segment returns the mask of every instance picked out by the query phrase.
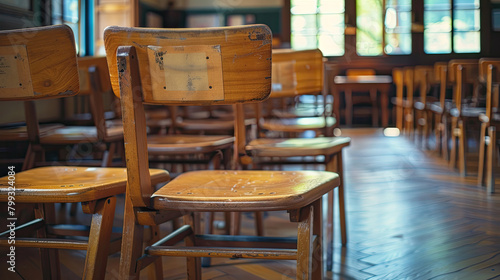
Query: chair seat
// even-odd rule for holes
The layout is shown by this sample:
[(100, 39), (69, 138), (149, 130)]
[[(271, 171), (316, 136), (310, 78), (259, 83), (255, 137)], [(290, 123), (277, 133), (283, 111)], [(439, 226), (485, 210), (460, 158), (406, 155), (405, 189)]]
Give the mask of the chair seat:
[[(78, 113), (80, 114), (75, 114), (71, 116), (64, 119), (63, 123), (67, 125), (77, 125), (81, 126), (88, 125), (93, 125), (94, 123), (91, 113)], [(105, 111), (104, 114), (104, 118), (107, 122), (107, 120), (112, 120), (116, 118), (116, 116), (115, 112), (111, 111)]]
[(339, 185), (340, 181), (338, 174), (332, 172), (316, 171), (230, 171), (219, 170), (215, 171), (195, 171), (182, 174), (155, 192), (152, 197), (155, 209), (215, 211), (265, 211), (297, 209), (308, 205)]
[[(90, 142), (98, 142), (97, 131), (96, 127), (88, 126), (68, 126), (52, 130), (45, 135), (40, 136), (40, 142), (43, 144), (72, 144)], [(107, 133), (105, 137), (105, 141), (117, 141), (123, 138), (123, 126), (117, 126), (115, 127), (111, 127), (106, 130)]]
[[(443, 108), (441, 106), (440, 102), (434, 101), (432, 102), (427, 102), (427, 108), (433, 112), (439, 114), (443, 114)], [(444, 112), (449, 112), (454, 106), (454, 102), (453, 104), (452, 100), (445, 100), (445, 110)]]
[(322, 107), (318, 106), (319, 107), (311, 106), (303, 106), (287, 110), (283, 110), (273, 109), (272, 111), (272, 115), (277, 117), (278, 118), (287, 118), (308, 117), (316, 117), (320, 116), (323, 112), (324, 110)]
[(454, 108), (450, 110), (450, 112), (451, 116), (456, 117), (460, 117), (475, 118), (479, 118), (480, 115), (486, 113), (486, 108), (484, 107), (463, 107), (460, 113), (459, 113), (458, 109)]
[[(273, 131), (296, 132), (301, 132), (307, 130), (314, 130), (321, 129), (325, 128), (325, 117), (303, 117), (305, 118), (277, 119), (267, 119), (262, 121), (261, 124), (262, 128), (268, 130)], [(336, 125), (336, 118), (332, 117), (326, 117), (326, 127), (330, 127)]]
[(350, 137), (318, 137), (316, 138), (307, 138), (285, 139), (257, 139), (252, 141), (246, 146), (246, 150), (251, 151), (256, 156), (280, 157), (301, 156), (309, 156), (330, 155), (341, 151), (345, 147), (350, 145)]
[[(27, 128), (26, 126), (15, 126), (17, 127), (5, 128), (0, 129), (0, 141), (4, 142), (13, 141), (27, 141), (28, 139)], [(63, 127), (63, 125), (61, 124), (49, 124), (47, 125), (40, 125), (39, 132), (41, 136), (45, 135), (52, 130)]]
[(204, 153), (211, 152), (231, 147), (235, 139), (233, 136), (220, 136), (198, 135), (153, 135), (148, 137), (148, 151), (150, 155), (177, 155), (181, 154)]
[[(125, 194), (127, 178), (127, 168), (93, 168), (62, 166), (50, 167), (40, 167), (17, 173), (15, 176), (15, 194), (16, 202), (21, 203), (34, 203), (43, 202), (50, 203), (91, 201), (123, 193)], [(152, 185), (167, 181), (169, 179), (169, 175), (167, 171), (158, 169), (150, 169)], [(9, 185), (8, 176), (0, 178), (0, 201), (4, 202), (8, 200)]]
[(401, 106), (407, 108), (412, 108), (413, 104), (407, 100), (405, 99), (401, 100), (395, 97), (394, 96), (391, 100), (392, 104), (397, 106)]
[[(185, 130), (208, 131), (220, 131), (225, 130), (225, 131), (234, 129), (234, 120), (230, 119), (185, 119), (180, 121), (176, 124), (179, 129)], [(253, 119), (246, 119), (245, 124), (246, 126), (255, 124), (257, 120)]]

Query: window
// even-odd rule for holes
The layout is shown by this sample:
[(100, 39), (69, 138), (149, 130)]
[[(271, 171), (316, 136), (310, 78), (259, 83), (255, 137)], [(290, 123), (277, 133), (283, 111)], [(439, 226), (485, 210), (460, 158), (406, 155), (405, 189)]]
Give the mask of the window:
[(344, 54), (345, 50), (344, 28), (345, 22), (344, 23), (345, 4), (344, 0), (291, 0), (291, 44), (294, 49), (310, 49), (319, 48), (325, 56), (340, 56)]
[(454, 53), (476, 53), (480, 52), (480, 19), (479, 0), (424, 0), (424, 51), (429, 54), (434, 54), (451, 53), (453, 48)]
[(411, 25), (412, 24), (411, 13), (411, 0), (386, 0), (385, 15), (384, 25), (385, 27), (385, 45), (384, 50), (386, 54), (394, 55), (401, 54), (411, 54), (412, 50)]
[(86, 18), (84, 14), (85, 9), (80, 8), (80, 3), (83, 8), (84, 2), (83, 0), (51, 0), (52, 10), (52, 24), (65, 24), (69, 26), (72, 30), (74, 34), (77, 51), (80, 56), (84, 56), (86, 54), (85, 43), (85, 27), (82, 23), (80, 19)]
[(356, 3), (356, 50), (359, 56), (374, 56), (381, 55), (383, 51), (382, 44), (383, 29), (382, 26), (382, 1), (378, 0), (369, 0), (361, 1), (357, 0)]

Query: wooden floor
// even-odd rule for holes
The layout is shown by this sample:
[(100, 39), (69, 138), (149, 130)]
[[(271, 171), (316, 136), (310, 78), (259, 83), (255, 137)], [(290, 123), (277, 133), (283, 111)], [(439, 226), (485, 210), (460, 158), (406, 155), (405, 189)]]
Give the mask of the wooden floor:
[[(500, 195), (487, 195), (484, 189), (478, 188), (474, 177), (462, 179), (432, 152), (423, 151), (405, 137), (385, 137), (380, 129), (342, 129), (342, 135), (352, 137), (352, 145), (345, 151), (346, 189), (349, 241), (347, 246), (342, 249), (337, 232), (334, 262), (334, 271), (326, 273), (325, 279), (489, 279), (500, 278)], [(265, 279), (295, 279), (295, 261), (273, 261), (213, 259), (212, 266), (204, 269), (203, 279), (235, 279), (242, 280)], [(17, 275), (6, 270), (6, 251), (0, 251), (0, 279), (41, 279), (36, 250), (18, 248), (17, 253)], [(61, 258), (63, 279), (80, 279), (85, 251), (72, 252), (61, 250)], [(265, 220), (266, 234), (271, 235), (283, 234), (292, 236), (295, 230), (294, 225), (288, 223), (286, 213), (268, 213)], [(184, 258), (163, 258), (165, 279), (185, 279)], [(109, 257), (107, 279), (117, 279), (119, 253)], [(251, 214), (244, 214), (243, 233), (253, 234), (253, 220)], [(116, 226), (120, 225), (121, 213), (118, 209)], [(161, 230), (165, 233), (171, 229), (169, 224)], [(82, 221), (88, 219), (81, 214), (76, 219)], [(146, 272), (140, 279), (148, 279)]]

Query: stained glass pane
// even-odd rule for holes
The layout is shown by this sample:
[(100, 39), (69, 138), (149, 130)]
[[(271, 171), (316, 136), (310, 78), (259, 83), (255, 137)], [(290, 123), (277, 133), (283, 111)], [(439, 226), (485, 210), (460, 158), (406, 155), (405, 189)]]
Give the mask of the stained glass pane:
[(424, 52), (428, 54), (436, 54), (451, 53), (451, 32), (444, 32), (440, 33), (424, 31)]
[(291, 0), (291, 13), (294, 14), (313, 14), (317, 13), (317, 1), (315, 0)]
[(426, 11), (424, 14), (424, 27), (427, 32), (450, 32), (451, 30), (451, 11)]
[(311, 35), (293, 34), (292, 32), (291, 39), (291, 43), (294, 49), (300, 50), (307, 49), (316, 49), (317, 47), (317, 35)]
[(382, 23), (382, 1), (372, 0), (367, 0), (365, 1), (356, 1), (356, 8), (357, 13), (356, 17), (357, 21), (356, 42), (356, 50), (359, 56), (376, 56), (382, 54), (382, 36), (383, 32)]
[(344, 40), (345, 36), (342, 34), (336, 35), (338, 34), (320, 34), (318, 40), (318, 46), (321, 50), (325, 56), (340, 56), (344, 54), (344, 46), (345, 42)]
[(475, 32), (455, 32), (454, 35), (454, 52), (459, 53), (479, 53), (480, 51), (480, 32), (473, 31)]
[(412, 50), (412, 44), (411, 33), (394, 33), (392, 34), (386, 33), (385, 41), (386, 43), (385, 50), (384, 48), (385, 53), (393, 55), (400, 54), (411, 54)]
[(316, 34), (317, 32), (316, 15), (293, 15), (291, 19), (291, 27), (294, 33), (309, 34)]
[(320, 0), (319, 1), (319, 6), (318, 4), (319, 13), (344, 13), (345, 9), (345, 5), (344, 1), (321, 0)]
[(479, 20), (480, 16), (479, 14), (479, 10), (456, 10), (454, 14), (454, 19), (453, 26), (454, 30), (459, 31), (478, 31), (480, 28), (480, 24)]
[(326, 15), (320, 15), (319, 18), (319, 27), (320, 31), (332, 33), (337, 34), (343, 34), (344, 32), (344, 15), (342, 14), (328, 14)]

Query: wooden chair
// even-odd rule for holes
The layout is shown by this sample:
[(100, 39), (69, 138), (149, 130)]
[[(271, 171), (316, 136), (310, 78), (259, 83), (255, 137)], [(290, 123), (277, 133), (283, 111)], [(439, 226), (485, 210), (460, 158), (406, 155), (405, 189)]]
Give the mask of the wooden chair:
[[(347, 90), (344, 94), (345, 98), (345, 113), (346, 125), (352, 125), (354, 105), (359, 104), (365, 103), (369, 103), (371, 112), (372, 124), (374, 127), (378, 126), (378, 116), (379, 114), (377, 102), (377, 90), (372, 88), (369, 92), (369, 99), (367, 102), (365, 96), (361, 95), (352, 95), (354, 94), (351, 90)], [(376, 73), (374, 69), (346, 69), (346, 76), (350, 77), (363, 76), (374, 76)]]
[(448, 67), (450, 80), (453, 84), (454, 93), (453, 98), (454, 108), (450, 109), (451, 124), (450, 166), (454, 168), (458, 165), (461, 176), (466, 176), (466, 155), (468, 148), (467, 142), (469, 136), (473, 136), (470, 131), (477, 127), (479, 131), (479, 115), (485, 113), (486, 107), (479, 107), (478, 81), (479, 67), (478, 60), (472, 59), (451, 60)]
[[(350, 137), (326, 137), (304, 138), (273, 138), (259, 137), (249, 142), (245, 149), (241, 149), (238, 153), (244, 155), (249, 154), (254, 169), (258, 169), (264, 165), (309, 164), (317, 164), (324, 165), (326, 171), (333, 171), (338, 173), (341, 181), (338, 190), (341, 236), (342, 244), (347, 245), (347, 230), (344, 197), (343, 172), (342, 149), (350, 145)], [(321, 63), (318, 58), (320, 53), (320, 50), (302, 51), (273, 52), (273, 69), (282, 67), (291, 61), (291, 65), (298, 63), (302, 60), (306, 60), (308, 55), (310, 61), (319, 60), (316, 62)], [(333, 223), (334, 201), (333, 192), (328, 193), (327, 255), (327, 269), (331, 270), (332, 266), (333, 230)], [(291, 86), (286, 84), (289, 80), (282, 76), (274, 79), (283, 82), (281, 89), (284, 91), (274, 90), (271, 93), (270, 98), (293, 96), (297, 96), (301, 92)], [(323, 87), (321, 76), (314, 78), (311, 73), (309, 80), (319, 80), (318, 89)], [(299, 161), (290, 159), (300, 157)], [(257, 133), (257, 135), (264, 135), (264, 133)], [(288, 70), (293, 71), (292, 67)], [(307, 90), (303, 92), (311, 92)]]
[[(106, 268), (108, 252), (116, 252), (119, 246), (119, 240), (110, 243), (111, 232), (115, 209), (116, 195), (125, 192), (127, 179), (126, 168), (86, 168), (67, 166), (41, 167), (19, 172), (11, 165), (6, 177), (0, 178), (0, 201), (8, 205), (10, 210), (8, 219), (15, 227), (0, 234), (0, 245), (12, 248), (11, 236), (15, 236), (15, 248), (29, 247), (40, 248), (41, 263), (43, 279), (62, 279), (59, 267), (58, 249), (87, 250), (83, 279), (104, 279)], [(8, 79), (2, 79), (0, 86), (0, 100), (4, 101), (19, 100), (27, 101), (70, 96), (79, 93), (79, 82), (74, 37), (70, 27), (63, 25), (7, 31), (0, 31), (0, 55), (4, 60), (4, 65), (11, 69), (8, 73)], [(92, 215), (90, 228), (84, 227), (69, 228), (63, 225), (56, 224), (54, 208), (54, 203), (81, 202), (84, 212)], [(30, 205), (34, 207), (35, 220), (18, 226), (16, 209), (22, 205)], [(150, 175), (153, 185), (168, 180), (168, 173), (163, 170), (154, 170)], [(38, 123), (28, 122), (28, 137), (37, 138)], [(80, 235), (88, 235), (88, 241), (81, 239), (55, 238), (59, 236)], [(27, 111), (27, 118), (31, 117), (32, 111)]]
[(428, 147), (428, 138), (430, 135), (432, 124), (432, 115), (426, 106), (429, 98), (429, 102), (436, 101), (431, 95), (428, 99), (428, 94), (431, 89), (429, 80), (433, 73), (434, 66), (423, 66), (419, 65), (414, 67), (414, 78), (415, 90), (419, 92), (419, 97), (414, 99), (415, 123), (416, 133), (415, 133), (419, 145), (422, 145), (422, 147)]
[[(271, 88), (271, 33), (268, 27), (262, 25), (201, 29), (151, 29), (108, 27), (105, 31), (105, 42), (109, 65), (118, 65), (118, 69), (110, 69), (113, 87), (121, 96), (126, 146), (128, 177), (128, 197), (124, 219), (124, 239), (120, 264), (120, 279), (137, 279), (142, 267), (158, 256), (176, 256), (187, 257), (188, 279), (201, 279), (199, 257), (219, 257), (297, 259), (297, 279), (322, 279), (322, 261), (315, 258), (322, 255), (321, 202), (322, 196), (340, 184), (338, 175), (330, 172), (305, 171), (301, 172), (245, 171), (199, 171), (184, 173), (157, 191), (153, 190), (149, 182), (145, 123), (142, 102), (162, 104), (230, 104), (263, 100), (268, 96)], [(245, 211), (268, 211), (273, 210), (288, 210), (292, 221), (300, 223), (297, 242), (284, 244), (273, 238), (266, 238), (261, 244), (249, 241), (263, 240), (257, 237), (224, 237), (194, 235), (192, 211), (222, 211), (226, 212)], [(142, 250), (142, 225), (161, 222), (163, 215), (171, 215), (175, 210), (185, 214), (186, 225), (157, 243)], [(235, 127), (237, 152), (244, 146), (244, 127), (238, 120)], [(187, 247), (172, 246), (183, 239)], [(243, 245), (249, 245), (251, 249), (238, 248)], [(311, 264), (316, 261), (317, 266), (311, 270)], [(282, 248), (277, 250), (269, 249), (270, 246)], [(242, 112), (237, 109), (237, 115), (242, 116)]]
[(414, 85), (414, 71), (413, 67), (406, 67), (402, 68), (397, 68), (393, 69), (393, 80), (396, 87), (396, 97), (392, 101), (395, 107), (396, 111), (396, 125), (403, 133), (412, 137), (414, 130), (414, 114), (413, 109), (414, 105), (413, 101)]
[(486, 84), (486, 110), (485, 114), (480, 114), (479, 119), (481, 122), (481, 130), (479, 152), (478, 179), (478, 185), (481, 186), (486, 185), (488, 193), (493, 193), (495, 190), (495, 174), (494, 169), (497, 158), (498, 141), (497, 132), (500, 125), (500, 115), (498, 110), (499, 102), (500, 70), (500, 59), (496, 58), (483, 58), (479, 60), (479, 78), (481, 83)]
[[(53, 129), (43, 134), (37, 134), (39, 139), (31, 141), (26, 158), (25, 169), (33, 168), (37, 162), (45, 163), (45, 154), (45, 149), (60, 150), (65, 147), (67, 151), (66, 160), (69, 164), (98, 166), (107, 167), (112, 165), (113, 158), (122, 145), (123, 141), (123, 126), (118, 122), (111, 123), (106, 121), (103, 103), (103, 95), (110, 92), (109, 77), (106, 61), (104, 57), (79, 58), (78, 67), (79, 74), (82, 85), (83, 94), (88, 95), (93, 119), (93, 126), (64, 126)], [(34, 103), (30, 101), (25, 104), (26, 113), (34, 117), (26, 120), (36, 122), (36, 117)], [(101, 158), (98, 162), (91, 161), (87, 161), (86, 157)], [(77, 153), (83, 145), (86, 151), (82, 154)]]
[(112, 91), (111, 87), (106, 59), (105, 57), (86, 56), (78, 58), (78, 67), (81, 87), (78, 95), (70, 98), (61, 99), (64, 110), (62, 123), (66, 125), (87, 126), (94, 126), (101, 118), (105, 120), (108, 126), (117, 125), (121, 125), (121, 113), (118, 105), (119, 103)]
[(295, 135), (308, 131), (314, 131), (316, 135), (332, 135), (337, 122), (336, 118), (331, 116), (326, 108), (326, 93), (323, 87), (323, 56), (320, 50), (308, 50), (296, 51), (284, 49), (286, 50), (273, 50), (273, 65), (274, 77), (271, 99), (266, 103), (270, 104), (275, 99), (280, 99), (293, 98), (305, 95), (323, 95), (323, 108), (320, 116), (304, 117), (294, 117), (293, 115), (277, 114), (277, 111), (271, 108), (267, 111), (274, 111), (278, 117), (266, 118), (262, 112), (262, 104), (259, 104), (257, 116), (259, 120), (257, 126), (259, 131), (266, 130), (269, 132), (278, 132)]
[(449, 133), (450, 121), (449, 112), (452, 106), (452, 101), (449, 97), (447, 100), (447, 90), (449, 86), (448, 71), (448, 62), (436, 62), (434, 65), (434, 69), (432, 77), (430, 79), (431, 85), (439, 90), (439, 101), (431, 101), (427, 102), (427, 106), (432, 115), (434, 120), (435, 148), (436, 152), (441, 155), (447, 161), (449, 157), (449, 147), (450, 131)]

